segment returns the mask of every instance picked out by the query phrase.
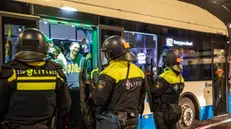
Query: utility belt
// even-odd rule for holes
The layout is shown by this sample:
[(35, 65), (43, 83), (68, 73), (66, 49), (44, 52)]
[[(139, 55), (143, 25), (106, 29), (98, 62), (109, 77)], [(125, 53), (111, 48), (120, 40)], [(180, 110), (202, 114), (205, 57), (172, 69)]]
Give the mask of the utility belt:
[(51, 123), (50, 119), (42, 122), (39, 122), (35, 124), (27, 124), (29, 125), (23, 124), (17, 124), (11, 123), (7, 121), (2, 122), (1, 125), (0, 129), (28, 129), (37, 128), (50, 129), (51, 127)]
[(136, 114), (135, 113), (121, 112), (120, 112), (105, 111), (101, 113), (96, 116), (96, 129), (122, 129), (120, 128), (124, 126), (137, 125), (138, 123), (138, 119)]
[(128, 112), (112, 112), (116, 115), (117, 115), (120, 122), (121, 127), (122, 126), (125, 125), (131, 125), (138, 124), (138, 113)]

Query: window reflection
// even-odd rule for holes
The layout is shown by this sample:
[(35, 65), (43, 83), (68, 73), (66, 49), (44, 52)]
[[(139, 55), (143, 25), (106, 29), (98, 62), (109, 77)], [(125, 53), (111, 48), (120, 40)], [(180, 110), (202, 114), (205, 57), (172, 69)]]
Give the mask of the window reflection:
[[(183, 65), (183, 70), (182, 74), (185, 80), (188, 81), (208, 80), (210, 80), (212, 79), (212, 67), (211, 62), (212, 64), (211, 53), (211, 45), (209, 40), (205, 40), (199, 41), (199, 40), (193, 44), (195, 45), (191, 47), (172, 47), (170, 48), (179, 51), (183, 60), (181, 63), (182, 67)], [(163, 42), (162, 46), (164, 44)]]
[(132, 53), (137, 56), (135, 63), (135, 64), (141, 68), (146, 72), (154, 75), (155, 77), (157, 74), (156, 68), (157, 66), (157, 48), (156, 50), (157, 36), (154, 34), (150, 34), (135, 32), (129, 31), (125, 31), (125, 37), (126, 41), (130, 43)]

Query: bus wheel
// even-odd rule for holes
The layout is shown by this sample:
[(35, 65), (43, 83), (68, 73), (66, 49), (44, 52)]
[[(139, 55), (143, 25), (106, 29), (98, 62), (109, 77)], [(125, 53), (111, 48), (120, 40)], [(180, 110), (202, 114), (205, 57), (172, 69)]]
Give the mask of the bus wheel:
[(179, 103), (180, 106), (181, 104), (182, 110), (182, 114), (181, 119), (177, 122), (176, 127), (177, 125), (177, 129), (190, 129), (195, 119), (195, 108), (193, 103), (189, 98), (185, 97), (181, 98), (181, 99)]

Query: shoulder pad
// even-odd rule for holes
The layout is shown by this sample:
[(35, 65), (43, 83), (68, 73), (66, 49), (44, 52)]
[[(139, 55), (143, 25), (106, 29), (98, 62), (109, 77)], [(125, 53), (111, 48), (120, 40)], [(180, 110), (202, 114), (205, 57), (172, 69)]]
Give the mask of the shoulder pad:
[(0, 79), (5, 79), (10, 78), (13, 74), (13, 70), (11, 69), (5, 69), (7, 70), (1, 69), (0, 72)]
[(162, 77), (158, 77), (154, 80), (157, 81), (164, 81), (166, 80)]
[(159, 77), (163, 77), (167, 75), (172, 74), (172, 71), (169, 69), (165, 70), (161, 75), (160, 73)]
[(59, 76), (65, 80), (66, 80), (66, 76), (63, 72), (62, 69), (58, 69), (57, 72)]
[(13, 61), (9, 61), (9, 62), (2, 65), (1, 68), (4, 69), (17, 69), (26, 70), (28, 67), (29, 66), (25, 65), (21, 62), (16, 60), (11, 60)]
[(154, 84), (158, 83), (164, 85), (168, 85), (169, 84), (168, 81), (161, 77), (159, 77), (154, 80)]
[(63, 65), (61, 65), (50, 60), (48, 60), (45, 67), (49, 70), (56, 70), (64, 68), (61, 66)]

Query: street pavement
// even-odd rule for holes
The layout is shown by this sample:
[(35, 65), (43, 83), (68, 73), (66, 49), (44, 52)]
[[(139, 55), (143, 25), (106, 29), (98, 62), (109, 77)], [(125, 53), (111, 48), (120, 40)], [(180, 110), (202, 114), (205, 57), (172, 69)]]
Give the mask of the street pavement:
[(231, 129), (231, 115), (222, 115), (220, 116), (214, 117), (214, 118), (210, 120), (202, 121), (197, 120), (195, 121), (193, 126), (192, 129)]

